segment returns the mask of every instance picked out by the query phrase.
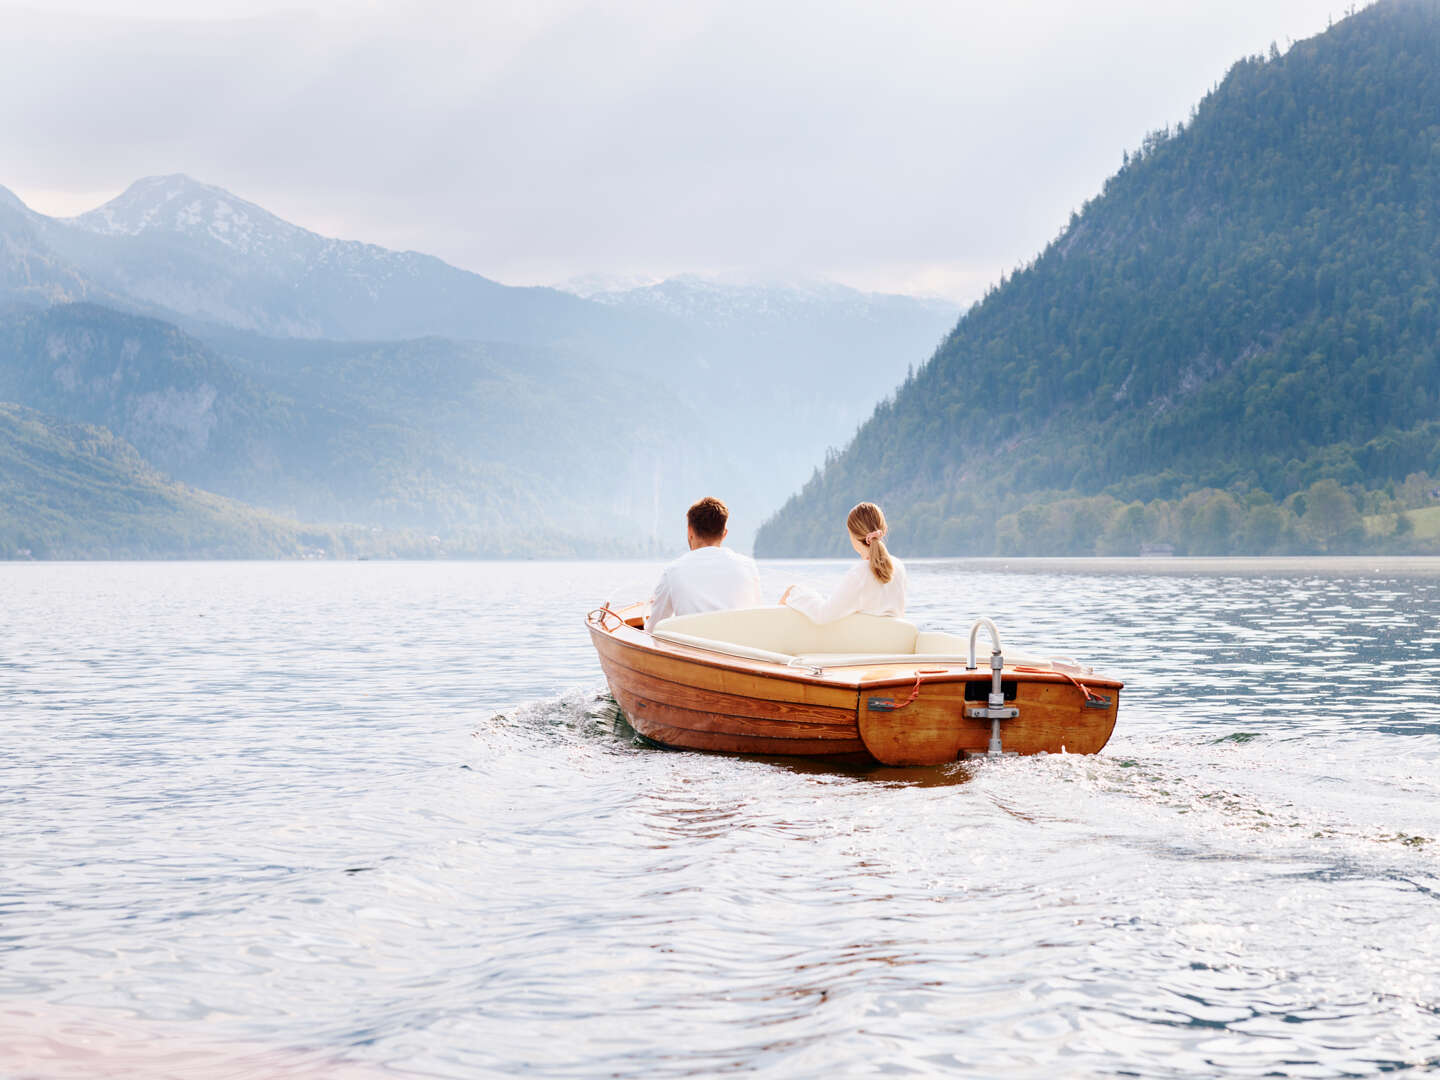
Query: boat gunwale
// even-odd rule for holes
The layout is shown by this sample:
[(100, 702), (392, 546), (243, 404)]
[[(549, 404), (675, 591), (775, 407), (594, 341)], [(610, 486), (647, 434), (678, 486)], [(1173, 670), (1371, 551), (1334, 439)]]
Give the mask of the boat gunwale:
[[(869, 666), (858, 664), (832, 667), (793, 666), (709, 650), (696, 646), (656, 638), (647, 631), (624, 622), (612, 629), (604, 626), (604, 614), (597, 618), (594, 613), (585, 617), (592, 634), (610, 639), (629, 648), (722, 670), (850, 691), (862, 691), (912, 685), (919, 679), (929, 685), (991, 680), (992, 674), (987, 664), (970, 670), (958, 664), (888, 662)], [(1007, 664), (1002, 670), (1002, 678), (1048, 683), (1082, 683), (1093, 688), (1116, 690), (1124, 689), (1123, 681), (1097, 674), (1071, 676), (1062, 672), (1018, 669)], [(900, 669), (895, 673), (866, 678), (864, 672), (891, 667)]]

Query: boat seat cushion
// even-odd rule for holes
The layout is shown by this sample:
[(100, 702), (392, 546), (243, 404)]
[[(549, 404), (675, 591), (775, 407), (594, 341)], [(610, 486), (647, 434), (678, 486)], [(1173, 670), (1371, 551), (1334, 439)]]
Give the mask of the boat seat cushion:
[[(918, 634), (915, 649), (916, 653), (940, 653), (966, 656), (968, 649), (968, 639), (963, 635), (934, 631), (923, 631)], [(989, 641), (982, 641), (976, 647), (988, 658)]]
[(663, 620), (655, 627), (656, 635), (663, 638), (671, 633), (695, 639), (709, 639), (790, 657), (809, 654), (914, 654), (918, 630), (915, 625), (903, 619), (856, 613), (827, 624), (817, 624), (801, 613), (790, 608), (774, 606), (723, 611), (673, 617)]

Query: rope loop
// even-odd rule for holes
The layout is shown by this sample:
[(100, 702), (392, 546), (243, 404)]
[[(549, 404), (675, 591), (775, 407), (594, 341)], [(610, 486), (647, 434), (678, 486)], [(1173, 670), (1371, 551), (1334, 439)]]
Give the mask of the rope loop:
[(1105, 702), (1107, 699), (1093, 691), (1087, 686), (1069, 673), (1050, 668), (1042, 668), (1027, 666), (1017, 666), (1013, 670), (1027, 672), (1057, 674), (1065, 678), (1082, 692), (1087, 702)]
[(921, 689), (923, 676), (927, 674), (947, 674), (947, 669), (942, 668), (938, 669), (917, 669), (915, 684), (908, 698), (894, 706), (890, 711), (896, 711), (906, 707), (918, 699)]
[[(617, 612), (610, 608), (607, 601), (602, 607), (594, 609), (588, 613), (587, 618), (595, 619), (599, 624), (602, 630), (613, 635), (622, 626), (627, 625), (626, 620)], [(605, 622), (606, 615), (617, 619), (617, 625), (613, 628), (608, 627)]]

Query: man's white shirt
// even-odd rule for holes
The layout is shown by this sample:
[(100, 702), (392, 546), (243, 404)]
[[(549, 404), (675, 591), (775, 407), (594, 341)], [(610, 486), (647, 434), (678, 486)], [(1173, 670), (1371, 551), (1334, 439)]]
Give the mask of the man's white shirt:
[(721, 546), (703, 546), (690, 551), (664, 568), (655, 589), (645, 627), (651, 629), (664, 618), (710, 611), (761, 606), (761, 596), (758, 569), (753, 559)]

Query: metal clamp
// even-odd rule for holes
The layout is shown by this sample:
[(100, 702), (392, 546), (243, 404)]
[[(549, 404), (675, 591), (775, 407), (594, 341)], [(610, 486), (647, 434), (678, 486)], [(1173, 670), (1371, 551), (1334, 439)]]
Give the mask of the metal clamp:
[(985, 707), (971, 707), (966, 710), (967, 718), (1000, 720), (1017, 718), (1020, 710), (1016, 707), (999, 707), (987, 706)]

